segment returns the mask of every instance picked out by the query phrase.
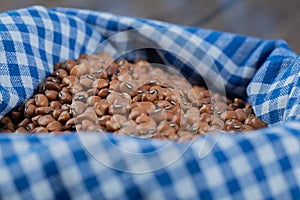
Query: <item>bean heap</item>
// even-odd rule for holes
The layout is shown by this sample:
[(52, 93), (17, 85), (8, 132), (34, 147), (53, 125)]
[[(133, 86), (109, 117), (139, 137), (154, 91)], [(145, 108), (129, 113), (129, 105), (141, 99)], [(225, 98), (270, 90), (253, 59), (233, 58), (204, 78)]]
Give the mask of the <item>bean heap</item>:
[(145, 138), (156, 138), (186, 141), (206, 133), (223, 131), (234, 132), (242, 132), (267, 127), (265, 123), (254, 115), (251, 105), (238, 98), (232, 100), (197, 85), (192, 86), (181, 76), (153, 66), (145, 60), (136, 60), (133, 64), (126, 60), (115, 61), (108, 54), (102, 53), (97, 55), (82, 55), (76, 60), (69, 60), (57, 63), (54, 67), (54, 72), (40, 85), (36, 94), (23, 105), (12, 111), (0, 120), (0, 131), (4, 133), (14, 132), (22, 134), (49, 133), (60, 134), (74, 131), (109, 132), (116, 134), (127, 135)]

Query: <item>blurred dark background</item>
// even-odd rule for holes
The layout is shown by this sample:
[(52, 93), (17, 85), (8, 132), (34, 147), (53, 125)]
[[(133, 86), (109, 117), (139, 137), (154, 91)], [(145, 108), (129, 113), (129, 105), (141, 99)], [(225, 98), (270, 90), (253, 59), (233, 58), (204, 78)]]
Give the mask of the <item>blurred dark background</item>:
[(121, 15), (149, 18), (159, 20), (191, 26), (200, 27), (252, 36), (268, 39), (282, 39), (286, 40), (294, 51), (300, 54), (300, 28), (299, 24), (300, 14), (300, 0), (147, 0), (83, 0), (21, 0), (0, 0), (0, 11), (5, 11), (35, 5), (42, 5), (46, 7), (69, 7), (105, 11)]

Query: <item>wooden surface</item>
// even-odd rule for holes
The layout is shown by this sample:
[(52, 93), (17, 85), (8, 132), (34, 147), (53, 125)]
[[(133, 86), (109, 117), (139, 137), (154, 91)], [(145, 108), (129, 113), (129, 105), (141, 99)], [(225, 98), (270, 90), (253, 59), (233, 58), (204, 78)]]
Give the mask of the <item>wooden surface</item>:
[(42, 5), (48, 7), (71, 7), (111, 12), (116, 14), (154, 19), (192, 26), (200, 27), (252, 36), (268, 39), (282, 39), (286, 40), (294, 51), (300, 53), (300, 0), (147, 0), (110, 0), (53, 0), (49, 1), (43, 0), (1, 0), (0, 5), (0, 11), (3, 11), (36, 5)]

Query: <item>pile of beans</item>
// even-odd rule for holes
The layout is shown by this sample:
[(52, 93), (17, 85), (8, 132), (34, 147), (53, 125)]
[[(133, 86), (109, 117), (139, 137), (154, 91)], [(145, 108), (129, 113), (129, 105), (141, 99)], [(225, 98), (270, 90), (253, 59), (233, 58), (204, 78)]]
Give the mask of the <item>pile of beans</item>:
[(98, 55), (82, 55), (76, 60), (69, 60), (57, 63), (54, 67), (54, 72), (40, 85), (36, 94), (23, 105), (12, 111), (0, 120), (0, 133), (14, 132), (22, 134), (49, 133), (61, 134), (74, 131), (109, 132), (116, 134), (128, 135), (145, 138), (158, 138), (185, 141), (206, 133), (223, 131), (234, 132), (242, 132), (267, 127), (265, 123), (254, 115), (251, 105), (238, 98), (232, 100), (199, 86), (190, 86), (184, 77), (153, 66), (145, 60), (136, 60), (133, 64), (126, 60), (115, 61), (108, 55), (103, 53)]

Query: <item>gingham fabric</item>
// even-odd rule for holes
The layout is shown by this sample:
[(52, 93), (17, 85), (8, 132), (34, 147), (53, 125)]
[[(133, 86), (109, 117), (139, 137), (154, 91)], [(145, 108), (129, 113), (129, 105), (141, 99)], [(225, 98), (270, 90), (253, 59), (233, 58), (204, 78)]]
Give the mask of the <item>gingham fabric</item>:
[[(293, 52), (283, 40), (270, 41), (233, 34), (176, 25), (150, 20), (118, 16), (107, 13), (73, 9), (33, 7), (0, 14), (0, 117), (22, 103), (33, 94), (39, 83), (50, 73), (55, 62), (77, 57), (82, 53), (92, 53), (98, 50), (106, 50), (116, 57), (133, 49), (144, 48), (143, 51), (129, 52), (126, 58), (143, 57), (152, 57), (165, 63), (176, 66), (178, 70), (192, 81), (204, 82), (212, 87), (219, 88), (217, 79), (223, 82), (228, 95), (246, 97), (253, 105), (256, 115), (268, 123), (271, 127), (243, 134), (216, 133), (201, 137), (190, 143), (180, 143), (157, 140), (141, 139), (110, 134), (76, 133), (58, 136), (46, 135), (26, 135), (0, 134), (0, 199), (7, 199), (300, 199), (300, 150), (299, 61), (298, 55)], [(134, 30), (134, 37), (124, 31)], [(124, 34), (114, 38), (120, 32)], [(200, 79), (199, 73), (206, 79)]]

